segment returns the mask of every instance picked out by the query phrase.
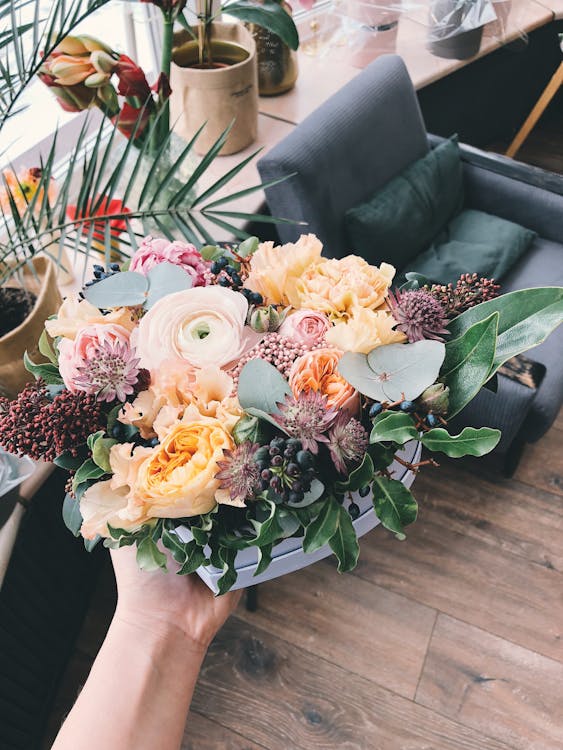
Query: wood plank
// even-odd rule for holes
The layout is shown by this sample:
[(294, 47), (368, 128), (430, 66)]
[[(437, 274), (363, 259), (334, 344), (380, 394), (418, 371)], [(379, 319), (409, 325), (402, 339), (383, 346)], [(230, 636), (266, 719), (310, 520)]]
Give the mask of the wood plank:
[(180, 750), (261, 750), (262, 746), (258, 745), (210, 720), (202, 715), (192, 711), (188, 718), (184, 735)]
[[(496, 545), (472, 536), (465, 530), (457, 530), (444, 513), (429, 508), (422, 504), (419, 520), (410, 530), (406, 541), (400, 544), (380, 527), (363, 539), (359, 565), (353, 574), (489, 631), (544, 655), (563, 661), (563, 575), (554, 569), (530, 562), (505, 550), (501, 534)], [(457, 490), (458, 497), (462, 490), (469, 492), (470, 487), (460, 481)], [(535, 522), (531, 514), (530, 523)]]
[[(258, 610), (252, 614), (241, 609), (238, 615), (252, 626), (262, 627), (270, 633), (299, 646), (305, 643), (308, 652), (337, 664), (348, 671), (367, 678), (406, 697), (414, 696), (436, 615), (435, 611), (367, 582), (337, 573), (331, 565), (321, 562), (302, 570), (259, 586)], [(365, 638), (366, 628), (377, 637)], [(287, 622), (287, 612), (291, 612), (291, 628)], [(361, 648), (351, 648), (351, 644), (361, 644)]]
[[(309, 653), (306, 641), (301, 649), (258, 628), (251, 628), (235, 617), (228, 622), (216, 639), (204, 664), (193, 703), (194, 710), (272, 750), (368, 750), (430, 750), (509, 750), (509, 746), (467, 728)], [(363, 640), (377, 639), (379, 634), (367, 626)], [(292, 627), (293, 615), (290, 609), (285, 619), (288, 628)], [(364, 644), (351, 642), (350, 650), (361, 650)]]
[(465, 725), (470, 726), (522, 750), (559, 750), (563, 745), (563, 665), (454, 619), (439, 615), (416, 698), (417, 702)]
[[(554, 449), (549, 453), (553, 455), (552, 474), (542, 470), (546, 463), (543, 459), (546, 449), (553, 439), (548, 443), (539, 444), (535, 464), (527, 464), (523, 469), (532, 486), (534, 476), (538, 475), (537, 488), (533, 490), (526, 484), (490, 473), (475, 460), (471, 463), (442, 459), (440, 469), (427, 469), (419, 475), (413, 489), (421, 505), (421, 513), (430, 510), (436, 511), (436, 520), (441, 521), (450, 529), (477, 538), (493, 547), (502, 549), (537, 564), (563, 572), (563, 504), (559, 497), (540, 489), (541, 476), (559, 477), (563, 485), (563, 456), (556, 458)], [(480, 471), (478, 481), (475, 475)]]
[(563, 498), (563, 451), (561, 447), (563, 443), (563, 428), (554, 427), (541, 440), (533, 444), (527, 445), (514, 478), (534, 488), (543, 489)]

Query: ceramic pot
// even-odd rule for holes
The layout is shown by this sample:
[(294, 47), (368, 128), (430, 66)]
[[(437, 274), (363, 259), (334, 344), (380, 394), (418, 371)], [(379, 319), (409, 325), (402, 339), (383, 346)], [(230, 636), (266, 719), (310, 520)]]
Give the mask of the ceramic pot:
[(19, 326), (0, 338), (0, 394), (14, 399), (18, 392), (22, 390), (26, 383), (34, 380), (33, 375), (26, 370), (23, 364), (23, 356), (26, 349), (33, 362), (45, 362), (45, 358), (39, 353), (38, 344), (46, 319), (57, 312), (62, 301), (57, 284), (57, 269), (54, 263), (45, 257), (38, 257), (33, 260), (36, 276), (30, 268), (24, 267), (23, 274), (25, 286), (36, 295), (36, 302), (31, 312)]
[[(285, 44), (278, 35), (256, 24), (248, 23), (246, 26), (254, 38), (256, 44), (258, 67), (259, 95), (264, 96), (275, 96), (286, 92), (294, 87), (298, 74), (298, 68), (297, 53)], [(286, 2), (282, 4), (287, 13), (291, 15), (291, 8)]]
[(210, 46), (214, 67), (199, 67), (199, 51), (197, 42), (186, 32), (175, 34), (172, 58), (171, 81), (172, 94), (170, 99), (171, 119), (179, 122), (175, 129), (184, 138), (191, 139), (202, 125), (206, 124), (194, 146), (197, 153), (204, 154), (213, 144), (224, 130), (234, 121), (234, 125), (220, 154), (225, 155), (238, 152), (252, 143), (257, 136), (258, 112), (258, 78), (256, 45), (250, 32), (241, 24), (213, 23), (210, 32)]
[[(304, 553), (302, 546), (303, 538), (289, 537), (272, 548), (272, 561), (266, 571), (257, 576), (254, 575), (258, 564), (258, 553), (256, 548), (248, 548), (238, 552), (235, 561), (235, 568), (237, 572), (237, 578), (231, 590), (247, 587), (267, 581), (308, 566), (332, 554), (332, 550), (327, 544), (312, 553)], [(360, 507), (360, 515), (353, 522), (358, 539), (381, 523), (374, 512), (372, 496), (362, 497), (357, 493), (353, 493), (352, 500)], [(202, 566), (196, 571), (198, 575), (213, 592), (218, 593), (218, 581), (224, 571), (212, 566)], [(421, 457), (421, 444), (415, 441), (406, 444), (399, 454), (406, 461), (416, 463)], [(390, 468), (394, 477), (400, 480), (406, 487), (410, 487), (416, 476), (396, 461)], [(189, 542), (193, 538), (189, 528), (180, 526), (175, 531), (183, 542)]]
[(483, 33), (483, 26), (460, 33), (456, 33), (464, 18), (467, 11), (465, 7), (459, 4), (459, 0), (433, 0), (430, 6), (430, 23), (428, 49), (432, 54), (441, 58), (463, 60), (473, 57), (479, 52)]

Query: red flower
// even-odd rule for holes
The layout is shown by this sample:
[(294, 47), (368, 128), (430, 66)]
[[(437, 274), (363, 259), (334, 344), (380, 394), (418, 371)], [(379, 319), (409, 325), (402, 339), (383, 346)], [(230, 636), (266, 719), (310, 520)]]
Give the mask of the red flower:
[(141, 136), (147, 125), (150, 119), (150, 113), (147, 107), (136, 108), (127, 102), (125, 102), (120, 112), (115, 117), (111, 118), (113, 123), (117, 126), (118, 130), (129, 139), (134, 133), (136, 141)]
[(136, 97), (140, 99), (141, 103), (145, 103), (151, 96), (151, 90), (144, 74), (143, 70), (126, 55), (120, 55), (114, 71), (118, 78), (118, 94), (128, 97)]
[[(108, 200), (104, 197), (95, 213), (96, 216), (103, 217), (110, 216), (114, 214), (127, 214), (131, 211), (125, 206), (121, 200), (117, 199)], [(125, 220), (121, 218), (109, 219), (110, 233), (112, 238), (118, 238), (121, 233), (127, 228), (127, 224)], [(85, 211), (79, 212), (76, 206), (67, 206), (67, 217), (72, 220), (81, 218), (90, 213), (91, 207), (91, 202), (88, 202)], [(93, 239), (103, 243), (105, 239), (105, 227), (107, 222), (101, 221), (94, 221)], [(91, 222), (76, 223), (76, 228), (81, 230), (84, 234), (89, 234)], [(96, 203), (100, 197), (96, 196)]]

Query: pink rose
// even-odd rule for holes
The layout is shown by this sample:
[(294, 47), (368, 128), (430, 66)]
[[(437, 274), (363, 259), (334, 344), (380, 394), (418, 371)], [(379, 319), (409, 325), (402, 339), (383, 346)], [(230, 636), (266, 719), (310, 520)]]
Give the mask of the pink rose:
[(321, 341), (330, 327), (330, 322), (326, 315), (309, 309), (302, 309), (294, 312), (287, 317), (280, 327), (278, 331), (280, 335), (290, 338), (294, 341), (308, 346), (312, 346)]
[(194, 286), (205, 286), (205, 280), (204, 274), (209, 269), (210, 263), (204, 260), (195, 246), (177, 241), (172, 242), (163, 238), (154, 238), (147, 236), (132, 257), (130, 265), (130, 270), (146, 275), (152, 268), (164, 262), (168, 262), (181, 267), (191, 275)]
[(117, 399), (124, 402), (128, 394), (133, 394), (139, 371), (139, 360), (130, 345), (128, 330), (122, 326), (114, 324), (92, 324), (81, 329), (74, 340), (63, 338), (58, 342), (59, 356), (59, 371), (66, 387), (72, 392), (80, 391), (97, 395), (98, 400), (110, 402)]

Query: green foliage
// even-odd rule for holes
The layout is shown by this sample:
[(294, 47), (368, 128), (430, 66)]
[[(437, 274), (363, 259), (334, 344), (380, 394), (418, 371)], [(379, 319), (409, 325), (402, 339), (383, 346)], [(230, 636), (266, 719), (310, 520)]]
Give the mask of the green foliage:
[(233, 429), (232, 434), (236, 444), (239, 445), (244, 442), (248, 442), (264, 444), (266, 441), (268, 430), (264, 424), (264, 421), (255, 416), (245, 415), (236, 423)]
[(279, 412), (277, 404), (285, 401), (286, 395), (291, 395), (291, 391), (286, 380), (274, 366), (262, 359), (254, 359), (245, 364), (239, 376), (238, 389), (238, 399), (242, 408), (255, 416), (259, 416), (254, 410), (259, 410), (267, 415), (275, 414)]
[(410, 344), (391, 344), (378, 347), (366, 355), (359, 353), (346, 352), (339, 361), (338, 368), (341, 375), (362, 394), (377, 401), (396, 401), (402, 398), (413, 401), (429, 386), (435, 382), (444, 358), (445, 348), (441, 342), (425, 340)]
[(382, 477), (376, 477), (373, 484), (373, 502), (375, 511), (383, 526), (393, 532), (400, 539), (405, 539), (404, 527), (412, 523), (416, 520), (418, 509), (416, 501), (409, 490), (399, 481)]
[(373, 479), (375, 471), (373, 461), (370, 455), (366, 453), (360, 465), (354, 470), (350, 474), (345, 482), (338, 482), (336, 485), (336, 490), (338, 493), (349, 492), (354, 492), (370, 484)]
[(182, 566), (178, 571), (177, 575), (188, 575), (194, 572), (207, 561), (202, 547), (193, 540), (185, 545), (185, 561)]
[(418, 432), (415, 426), (412, 416), (406, 413), (390, 411), (386, 411), (378, 415), (373, 422), (373, 428), (370, 435), (370, 443), (387, 442), (391, 442), (401, 445), (409, 441), (418, 437)]
[(280, 37), (291, 49), (296, 50), (299, 45), (299, 38), (297, 29), (291, 17), (276, 0), (265, 0), (259, 5), (253, 0), (234, 0), (231, 2), (227, 1), (223, 6), (223, 11), (245, 22), (256, 24), (270, 31)]
[(84, 289), (83, 294), (86, 300), (98, 308), (114, 308), (122, 306), (130, 306), (143, 305), (146, 300), (149, 282), (146, 276), (137, 272), (125, 271), (111, 276)]
[(32, 361), (27, 352), (24, 352), (23, 360), (25, 368), (37, 379), (42, 378), (47, 385), (59, 385), (63, 384), (63, 380), (60, 375), (58, 367), (52, 363), (36, 364)]
[(487, 319), (494, 313), (499, 314), (498, 333), (494, 362), (489, 373), (490, 378), (505, 361), (541, 343), (563, 320), (563, 287), (542, 287), (511, 292), (471, 308), (450, 322), (448, 327), (453, 338), (458, 338), (473, 325)]
[(485, 455), (495, 448), (501, 438), (501, 431), (490, 428), (477, 428), (465, 427), (459, 435), (455, 436), (450, 435), (444, 428), (431, 429), (421, 437), (422, 444), (431, 451), (445, 453), (448, 457), (459, 458), (468, 455), (479, 457)]
[(77, 470), (73, 478), (72, 486), (75, 493), (81, 484), (89, 480), (96, 480), (103, 476), (106, 472), (103, 468), (99, 467), (93, 460), (89, 458), (81, 464), (81, 465)]
[(62, 513), (63, 520), (68, 530), (77, 538), (80, 534), (80, 529), (83, 521), (78, 501), (69, 494), (66, 494), (63, 502)]
[(460, 336), (446, 344), (446, 355), (440, 376), (443, 381), (449, 388), (448, 416), (450, 419), (458, 413), (473, 399), (484, 384), (489, 378), (494, 361), (497, 342), (497, 333), (499, 322), (499, 312), (493, 312), (490, 316), (466, 329)]
[(112, 438), (104, 437), (104, 433), (101, 431), (89, 436), (88, 441), (88, 446), (92, 452), (92, 459), (96, 465), (102, 469), (106, 473), (111, 473), (111, 467), (109, 459), (110, 451), (113, 445), (116, 445), (118, 441)]
[(359, 555), (359, 545), (356, 533), (350, 516), (348, 512), (343, 506), (339, 505), (337, 527), (335, 533), (329, 540), (329, 545), (337, 558), (338, 562), (338, 571), (342, 573), (352, 570), (356, 567)]
[(321, 505), (320, 511), (316, 518), (307, 526), (303, 542), (303, 548), (306, 553), (312, 553), (327, 543), (337, 530), (340, 516), (340, 505), (335, 498), (329, 496)]
[(39, 339), (38, 345), (39, 351), (44, 357), (48, 359), (51, 364), (55, 366), (58, 371), (58, 357), (52, 345), (46, 330), (43, 330)]
[(167, 570), (166, 566), (167, 560), (166, 555), (159, 550), (155, 542), (149, 535), (140, 541), (137, 546), (136, 560), (140, 569), (149, 572), (160, 569)]
[(217, 580), (218, 594), (220, 595), (229, 591), (236, 581), (237, 577), (237, 573), (234, 566), (236, 555), (236, 550), (223, 547), (219, 547), (218, 553), (221, 564), (219, 567), (223, 569), (223, 575)]

